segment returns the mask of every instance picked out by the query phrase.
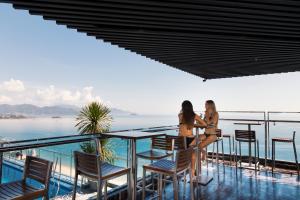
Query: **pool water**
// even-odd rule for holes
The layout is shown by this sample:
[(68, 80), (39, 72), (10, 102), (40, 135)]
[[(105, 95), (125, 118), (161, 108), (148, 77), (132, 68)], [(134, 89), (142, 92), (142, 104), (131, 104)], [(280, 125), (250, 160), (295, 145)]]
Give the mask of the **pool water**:
[[(13, 163), (9, 161), (4, 161), (3, 166), (2, 173), (3, 171), (2, 183), (12, 182), (13, 181), (21, 180), (21, 179), (23, 175), (23, 168), (21, 165), (17, 163)], [(56, 178), (52, 178), (50, 182), (49, 193), (50, 198), (52, 198), (56, 196), (60, 196), (68, 194), (70, 194), (73, 188), (72, 184), (65, 181), (60, 181)], [(28, 183), (38, 188), (41, 187), (41, 184), (33, 180), (28, 180)]]

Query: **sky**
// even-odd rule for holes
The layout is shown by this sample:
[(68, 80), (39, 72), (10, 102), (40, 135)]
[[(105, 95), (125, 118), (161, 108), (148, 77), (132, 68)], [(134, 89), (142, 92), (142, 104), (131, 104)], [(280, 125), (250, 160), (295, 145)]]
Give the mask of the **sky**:
[(13, 9), (10, 5), (0, 3), (0, 104), (18, 104), (29, 103), (41, 106), (66, 104), (82, 106), (92, 101), (100, 101), (109, 106), (141, 114), (175, 114), (179, 112), (182, 101), (188, 99), (193, 103), (195, 110), (203, 110), (205, 100), (210, 99), (215, 100), (218, 110), (250, 110), (269, 111), (273, 110), (290, 111), (300, 111), (299, 91), (300, 81), (300, 72), (291, 73), (227, 79), (211, 80), (204, 82), (202, 78), (184, 72), (112, 45), (67, 28), (52, 21), (43, 20), (40, 16), (29, 15), (27, 11)]

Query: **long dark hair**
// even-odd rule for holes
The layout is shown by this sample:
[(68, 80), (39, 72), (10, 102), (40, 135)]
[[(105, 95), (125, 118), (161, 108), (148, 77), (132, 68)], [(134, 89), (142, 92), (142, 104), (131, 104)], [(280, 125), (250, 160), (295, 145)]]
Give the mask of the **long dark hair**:
[(186, 100), (182, 103), (182, 107), (183, 123), (184, 123), (191, 126), (194, 124), (195, 117), (195, 113), (193, 109), (193, 106), (191, 102), (187, 100)]

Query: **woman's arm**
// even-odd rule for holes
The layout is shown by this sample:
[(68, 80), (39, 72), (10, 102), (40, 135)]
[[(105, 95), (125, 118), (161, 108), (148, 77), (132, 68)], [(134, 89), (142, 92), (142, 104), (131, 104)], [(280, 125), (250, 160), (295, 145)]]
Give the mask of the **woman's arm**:
[(178, 114), (179, 124), (181, 124), (182, 120), (182, 114), (180, 113)]
[(199, 124), (203, 126), (207, 126), (207, 124), (204, 120), (200, 118), (200, 116), (196, 114), (195, 116), (195, 120), (197, 124)]

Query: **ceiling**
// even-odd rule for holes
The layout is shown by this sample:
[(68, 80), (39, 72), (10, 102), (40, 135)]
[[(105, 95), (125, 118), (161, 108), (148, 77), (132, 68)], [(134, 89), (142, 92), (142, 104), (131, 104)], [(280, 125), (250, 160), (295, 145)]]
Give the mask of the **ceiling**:
[(14, 8), (29, 10), (30, 14), (43, 16), (44, 20), (53, 20), (57, 23), (104, 41), (173, 67), (206, 79), (226, 78), (244, 76), (278, 73), (300, 71), (300, 1), (288, 0), (238, 0), (234, 1), (226, 0), (84, 0), (0, 0), (5, 3), (12, 3)]

